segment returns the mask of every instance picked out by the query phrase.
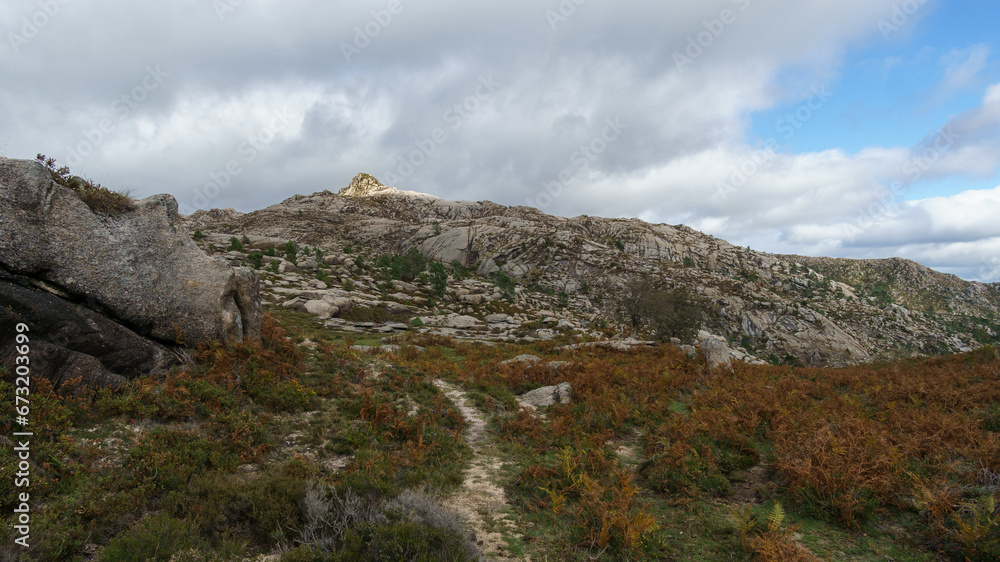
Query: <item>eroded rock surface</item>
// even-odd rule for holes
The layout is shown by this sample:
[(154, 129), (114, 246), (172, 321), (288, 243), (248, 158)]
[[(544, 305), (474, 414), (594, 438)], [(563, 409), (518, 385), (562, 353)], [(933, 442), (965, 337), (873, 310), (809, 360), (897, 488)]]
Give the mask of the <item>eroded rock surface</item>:
[[(34, 336), (60, 348), (60, 335), (73, 331), (68, 326), (51, 323), (52, 312), (61, 306), (48, 296), (61, 300), (78, 325), (90, 324), (94, 338), (104, 338), (106, 346), (123, 348), (120, 357), (129, 357), (127, 347), (134, 345), (146, 350), (142, 358), (118, 363), (107, 358), (116, 354), (101, 347), (96, 358), (111, 374), (128, 377), (162, 362), (162, 346), (193, 345), (206, 340), (237, 341), (260, 339), (261, 316), (258, 277), (252, 270), (231, 267), (224, 259), (213, 259), (198, 248), (181, 226), (175, 199), (165, 194), (135, 201), (131, 208), (113, 217), (93, 212), (73, 191), (54, 182), (48, 171), (35, 161), (0, 158), (0, 271), (4, 282), (32, 290), (26, 293), (7, 286), (2, 304), (13, 311), (10, 320), (41, 328)], [(121, 328), (112, 329), (93, 315), (98, 315)], [(149, 342), (145, 347), (134, 343), (137, 337)], [(86, 353), (63, 347), (66, 352)]]

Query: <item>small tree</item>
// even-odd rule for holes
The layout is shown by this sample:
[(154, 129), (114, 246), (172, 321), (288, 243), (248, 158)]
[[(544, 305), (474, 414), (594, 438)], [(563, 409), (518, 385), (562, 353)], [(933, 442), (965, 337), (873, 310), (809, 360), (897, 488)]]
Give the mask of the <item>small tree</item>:
[(429, 280), (435, 295), (444, 296), (448, 283), (448, 272), (444, 264), (439, 262), (432, 262), (429, 267)]
[(647, 330), (658, 339), (662, 341), (675, 337), (685, 341), (692, 340), (706, 319), (709, 303), (703, 298), (684, 289), (667, 289), (657, 285), (647, 276), (629, 279), (622, 287), (608, 288), (603, 292), (612, 296), (604, 302), (605, 311), (614, 319), (619, 319), (624, 327), (632, 327), (632, 337), (636, 337), (640, 330)]
[(298, 248), (294, 241), (288, 241), (285, 246), (285, 251), (286, 259), (293, 264), (297, 265), (297, 260)]

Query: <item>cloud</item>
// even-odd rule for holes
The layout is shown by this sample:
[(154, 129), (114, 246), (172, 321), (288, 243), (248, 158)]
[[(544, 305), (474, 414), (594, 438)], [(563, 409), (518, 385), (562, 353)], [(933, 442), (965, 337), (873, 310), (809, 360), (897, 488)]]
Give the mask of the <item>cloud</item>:
[(982, 70), (986, 68), (992, 51), (987, 44), (977, 44), (961, 50), (952, 50), (941, 59), (941, 63), (945, 68), (945, 76), (933, 97), (939, 99), (945, 99), (961, 91), (976, 85), (978, 77)]
[[(188, 0), (165, 3), (108, 2), (67, 4), (25, 43), (12, 48), (9, 39), (38, 8), (32, 3), (0, 6), (0, 72), (6, 79), (0, 95), (0, 125), (7, 154), (29, 158), (42, 151), (65, 161), (109, 118), (114, 125), (74, 168), (109, 184), (135, 187), (141, 195), (171, 192), (185, 209), (203, 206), (254, 210), (296, 194), (344, 187), (358, 171), (397, 179), (400, 187), (454, 199), (488, 199), (511, 205), (533, 203), (552, 213), (627, 216), (686, 223), (762, 249), (806, 252), (860, 251), (869, 234), (887, 245), (863, 251), (900, 252), (906, 233), (896, 222), (862, 228), (853, 239), (843, 233), (893, 183), (959, 176), (987, 176), (997, 169), (1000, 85), (989, 88), (981, 106), (943, 124), (958, 135), (915, 180), (903, 168), (934, 146), (936, 131), (928, 131), (927, 142), (915, 147), (873, 147), (853, 153), (831, 150), (797, 154), (748, 141), (752, 115), (785, 104), (808, 104), (814, 90), (837, 83), (845, 53), (881, 39), (878, 22), (892, 16), (896, 0), (845, 0), (837, 3), (743, 0), (696, 2), (511, 1), (502, 3), (390, 0), (318, 3), (297, 0), (227, 3), (233, 10), (216, 10), (218, 3)], [(973, 88), (990, 53), (984, 44), (949, 54), (943, 88)], [(119, 101), (132, 98), (151, 66), (169, 74), (123, 114)], [(956, 211), (943, 203), (914, 206), (938, 221)], [(903, 212), (896, 193), (891, 196), (892, 212)]]

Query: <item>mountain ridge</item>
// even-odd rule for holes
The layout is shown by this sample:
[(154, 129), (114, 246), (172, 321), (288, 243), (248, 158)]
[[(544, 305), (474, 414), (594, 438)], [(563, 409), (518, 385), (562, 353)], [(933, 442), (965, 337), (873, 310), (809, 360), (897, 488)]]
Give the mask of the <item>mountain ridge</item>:
[(528, 206), (505, 206), (489, 201), (450, 201), (431, 195), (385, 187), (369, 174), (358, 174), (346, 189), (291, 196), (279, 203), (254, 212), (200, 211), (185, 219), (188, 227), (232, 234), (252, 234), (328, 248), (356, 247), (371, 255), (401, 254), (414, 247), (430, 260), (472, 268), (483, 278), (501, 271), (523, 285), (580, 297), (586, 304), (577, 311), (585, 322), (600, 322), (599, 295), (586, 293), (597, 285), (620, 285), (634, 276), (652, 276), (671, 286), (692, 290), (711, 299), (716, 316), (705, 327), (758, 357), (793, 357), (809, 365), (838, 365), (915, 355), (928, 355), (971, 349), (996, 341), (1000, 332), (1000, 285), (966, 281), (902, 258), (863, 260), (772, 254), (739, 247), (684, 225), (652, 224), (635, 218), (557, 217)]

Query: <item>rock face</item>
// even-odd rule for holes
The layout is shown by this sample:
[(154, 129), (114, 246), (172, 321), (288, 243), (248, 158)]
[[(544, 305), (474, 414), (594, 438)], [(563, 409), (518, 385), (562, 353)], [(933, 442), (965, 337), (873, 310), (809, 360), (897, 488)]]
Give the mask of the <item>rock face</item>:
[(388, 188), (382, 184), (375, 178), (368, 174), (361, 173), (354, 177), (349, 186), (340, 191), (338, 195), (353, 197), (362, 197), (374, 194), (381, 191), (384, 191)]
[[(529, 207), (509, 207), (486, 201), (448, 201), (433, 196), (386, 187), (367, 174), (361, 174), (346, 189), (295, 196), (268, 208), (227, 219), (224, 213), (204, 213), (184, 220), (189, 233), (197, 229), (290, 241), (334, 251), (348, 247), (369, 258), (419, 249), (427, 259), (450, 264), (456, 262), (485, 279), (500, 271), (520, 284), (512, 296), (487, 287), (472, 292), (455, 282), (453, 300), (445, 301), (448, 314), (480, 317), (509, 311), (492, 305), (503, 298), (520, 312), (519, 323), (533, 324), (534, 312), (552, 308), (542, 293), (567, 295), (561, 307), (568, 317), (531, 333), (530, 337), (547, 338), (553, 329), (581, 329), (618, 320), (601, 317), (600, 300), (629, 278), (646, 275), (668, 286), (695, 292), (710, 300), (713, 313), (704, 328), (722, 337), (733, 351), (746, 350), (745, 357), (788, 362), (790, 358), (810, 366), (832, 366), (973, 348), (1000, 339), (1000, 290), (997, 285), (969, 282), (901, 259), (853, 260), (776, 255), (739, 247), (681, 225), (650, 224), (637, 219), (550, 216)], [(338, 256), (337, 276), (357, 280), (363, 272), (349, 262), (355, 257)], [(490, 332), (511, 333), (503, 323), (487, 320), (482, 328)], [(420, 313), (422, 324), (444, 327), (449, 322)], [(452, 320), (454, 330), (474, 328), (471, 319)]]
[[(22, 305), (15, 321), (43, 325), (44, 314), (58, 309), (59, 305), (40, 296), (39, 291), (53, 295), (77, 312), (81, 322), (93, 324), (97, 333), (104, 333), (104, 325), (85, 310), (94, 312), (133, 335), (126, 336), (116, 332), (106, 340), (113, 347), (139, 337), (149, 342), (141, 360), (118, 362), (107, 359), (114, 353), (93, 355), (109, 372), (129, 377), (153, 365), (162, 365), (163, 345), (192, 345), (207, 340), (236, 341), (259, 339), (261, 322), (259, 281), (255, 273), (206, 256), (181, 228), (176, 201), (168, 195), (158, 195), (135, 202), (134, 207), (117, 216), (96, 215), (71, 190), (54, 183), (48, 171), (37, 162), (0, 158), (0, 273), (4, 282), (35, 290), (31, 295), (8, 288), (0, 305), (8, 305), (6, 298), (37, 301), (37, 307)], [(49, 325), (48, 335), (58, 340), (53, 334), (69, 327)]]
[[(45, 292), (27, 288), (16, 284), (0, 281), (0, 331), (0, 342), (15, 342), (17, 324), (23, 322), (29, 326), (28, 337), (32, 372), (47, 377), (56, 388), (65, 382), (79, 377), (89, 385), (95, 387), (112, 386), (128, 378), (163, 370), (178, 359), (164, 346), (140, 336), (103, 316), (80, 305), (72, 303)], [(0, 365), (15, 365), (14, 349), (10, 346), (0, 346)]]

